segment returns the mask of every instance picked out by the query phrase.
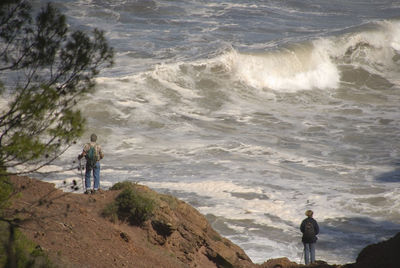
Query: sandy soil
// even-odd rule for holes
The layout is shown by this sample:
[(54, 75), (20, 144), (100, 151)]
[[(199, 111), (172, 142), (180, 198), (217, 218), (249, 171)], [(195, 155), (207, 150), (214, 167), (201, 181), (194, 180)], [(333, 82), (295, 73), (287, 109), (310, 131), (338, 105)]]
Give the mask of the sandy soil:
[(186, 267), (176, 257), (169, 255), (159, 246), (149, 243), (145, 233), (141, 228), (130, 226), (124, 223), (115, 224), (104, 218), (100, 214), (105, 205), (112, 202), (118, 193), (117, 191), (104, 191), (91, 195), (68, 193), (55, 189), (54, 185), (25, 177), (13, 177), (12, 180), (22, 193), (15, 201), (15, 208), (25, 208), (25, 215), (33, 219), (23, 224), (23, 232), (43, 249), (47, 251), (50, 257), (61, 267), (169, 267), (173, 268)]

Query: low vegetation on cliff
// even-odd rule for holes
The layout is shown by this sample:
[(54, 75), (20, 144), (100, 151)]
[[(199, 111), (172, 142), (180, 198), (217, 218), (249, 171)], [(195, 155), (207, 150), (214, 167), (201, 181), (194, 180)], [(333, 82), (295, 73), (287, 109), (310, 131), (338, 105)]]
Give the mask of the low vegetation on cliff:
[[(12, 200), (12, 209), (19, 211), (20, 227), (18, 233), (17, 249), (20, 267), (126, 267), (143, 268), (152, 267), (175, 268), (191, 267), (208, 268), (216, 267), (269, 268), (279, 267), (286, 268), (307, 267), (284, 258), (273, 259), (261, 264), (254, 264), (242, 249), (217, 233), (197, 210), (186, 203), (172, 196), (157, 193), (145, 186), (129, 182), (118, 183), (109, 190), (91, 195), (63, 192), (52, 184), (26, 177), (13, 176), (11, 180), (18, 193)], [(317, 268), (327, 267), (344, 268), (375, 268), (379, 267), (392, 268), (400, 267), (399, 258), (396, 253), (400, 242), (399, 234), (392, 239), (366, 248), (362, 251), (355, 264), (331, 265), (321, 261), (311, 266)], [(6, 252), (4, 247), (0, 255), (0, 262), (4, 260)], [(6, 235), (1, 235), (3, 245), (7, 245)]]

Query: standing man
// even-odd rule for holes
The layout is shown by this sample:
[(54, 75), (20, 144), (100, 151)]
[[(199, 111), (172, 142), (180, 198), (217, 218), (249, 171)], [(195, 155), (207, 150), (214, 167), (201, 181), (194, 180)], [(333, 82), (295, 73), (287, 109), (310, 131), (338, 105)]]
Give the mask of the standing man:
[(310, 262), (313, 263), (315, 262), (315, 244), (317, 240), (317, 236), (319, 232), (319, 227), (317, 222), (313, 217), (313, 211), (311, 210), (307, 210), (304, 214), (308, 217), (307, 218), (303, 220), (301, 224), (300, 229), (303, 234), (302, 239), (302, 241), (304, 245), (304, 251), (305, 263), (307, 266)]
[[(90, 143), (85, 144), (82, 153), (78, 157), (79, 161), (83, 157), (87, 158), (86, 159), (85, 185), (86, 190), (84, 194), (94, 193), (99, 190), (100, 186), (100, 161), (104, 156), (100, 145), (96, 143), (97, 139), (97, 135), (93, 133), (90, 137)], [(92, 191), (91, 189), (91, 173), (93, 169), (94, 186)]]

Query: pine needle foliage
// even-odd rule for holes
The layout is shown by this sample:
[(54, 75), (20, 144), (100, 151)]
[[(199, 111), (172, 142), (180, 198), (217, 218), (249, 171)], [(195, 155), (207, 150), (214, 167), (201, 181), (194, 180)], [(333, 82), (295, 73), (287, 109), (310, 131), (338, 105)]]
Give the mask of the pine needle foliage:
[[(15, 256), (16, 262), (15, 267), (31, 267), (50, 268), (54, 268), (58, 266), (52, 264), (48, 257), (47, 253), (34, 243), (28, 239), (18, 230), (16, 230), (15, 235)], [(3, 222), (0, 222), (0, 267), (10, 267), (10, 265), (7, 261), (7, 256), (6, 252), (7, 244), (7, 239), (9, 236), (9, 232), (7, 224)]]
[[(17, 194), (10, 183), (9, 176), (25, 174), (37, 171), (42, 167), (50, 164), (69, 148), (84, 132), (85, 121), (76, 105), (81, 98), (94, 90), (94, 79), (102, 68), (109, 67), (113, 64), (113, 50), (108, 44), (102, 31), (95, 29), (90, 33), (77, 30), (70, 30), (64, 15), (50, 3), (35, 11), (30, 0), (0, 0), (0, 7), (0, 237), (0, 266), (10, 267), (50, 267), (46, 259), (38, 266), (35, 262), (43, 253), (39, 250), (26, 250), (25, 246), (20, 247), (21, 240), (18, 235), (21, 222), (17, 212), (11, 212), (8, 208), (11, 197)], [(25, 222), (33, 219), (28, 217), (22, 220)]]
[(33, 17), (34, 11), (28, 0), (1, 0), (0, 5), (0, 81), (0, 94), (9, 100), (8, 105), (0, 107), (0, 176), (7, 174), (23, 174), (35, 171), (55, 160), (83, 134), (85, 121), (80, 112), (76, 107), (78, 101), (86, 94), (94, 90), (94, 78), (102, 68), (111, 66), (113, 62), (113, 50), (108, 44), (102, 31), (95, 29), (90, 35), (82, 31), (71, 31), (68, 26), (64, 15), (51, 4), (45, 6)]

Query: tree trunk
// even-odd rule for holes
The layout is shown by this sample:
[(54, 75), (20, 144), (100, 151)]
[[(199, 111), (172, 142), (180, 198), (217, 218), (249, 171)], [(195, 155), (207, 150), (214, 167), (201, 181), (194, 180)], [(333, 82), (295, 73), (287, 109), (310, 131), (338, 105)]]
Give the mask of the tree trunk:
[(17, 262), (15, 252), (15, 226), (11, 223), (9, 223), (9, 237), (8, 242), (6, 246), (7, 259), (5, 267), (12, 268), (17, 268)]

